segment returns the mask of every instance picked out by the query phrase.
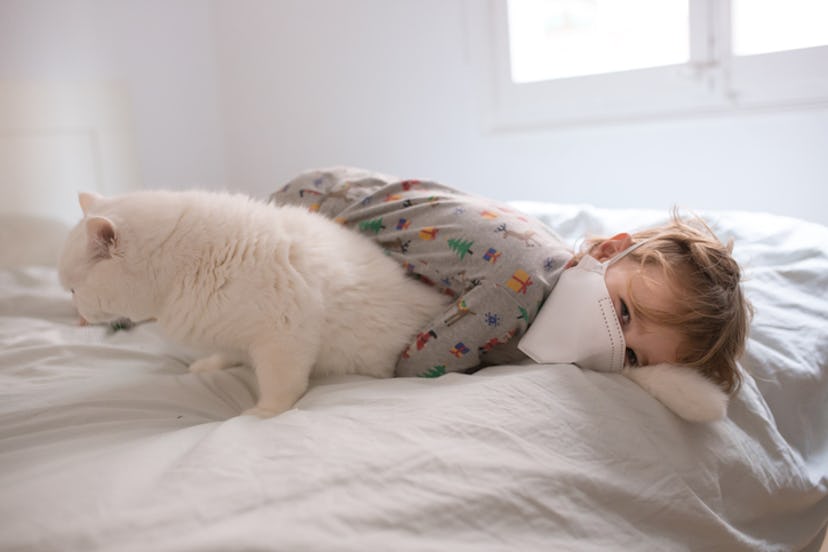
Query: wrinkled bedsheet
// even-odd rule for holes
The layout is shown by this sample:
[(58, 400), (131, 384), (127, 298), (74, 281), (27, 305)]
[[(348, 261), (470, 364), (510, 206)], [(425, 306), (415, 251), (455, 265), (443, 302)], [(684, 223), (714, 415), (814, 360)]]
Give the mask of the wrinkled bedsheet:
[[(0, 269), (0, 550), (118, 551), (333, 550), (724, 550), (796, 550), (816, 547), (828, 517), (828, 299), (828, 228), (784, 218), (742, 213), (706, 214), (722, 238), (735, 237), (737, 256), (747, 269), (746, 289), (757, 310), (743, 367), (750, 372), (725, 421), (702, 425), (685, 423), (623, 376), (583, 371), (572, 365), (523, 365), (488, 368), (470, 376), (451, 374), (437, 379), (340, 377), (318, 380), (294, 410), (267, 420), (236, 416), (255, 402), (255, 377), (243, 366), (216, 373), (189, 374), (189, 353), (164, 341), (150, 324), (113, 334), (100, 327), (79, 327), (68, 295), (59, 288), (54, 267), (20, 266)], [(543, 218), (566, 237), (630, 230), (665, 218), (660, 213), (521, 203), (519, 207)]]

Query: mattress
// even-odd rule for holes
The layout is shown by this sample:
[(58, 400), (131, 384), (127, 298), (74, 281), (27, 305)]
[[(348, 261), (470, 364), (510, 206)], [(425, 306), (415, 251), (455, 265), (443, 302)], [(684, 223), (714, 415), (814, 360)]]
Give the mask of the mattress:
[[(255, 378), (247, 367), (191, 375), (186, 368), (193, 354), (164, 340), (151, 323), (117, 333), (97, 326), (80, 327), (68, 294), (59, 287), (51, 255), (64, 229), (40, 220), (0, 220), (0, 460), (0, 550), (88, 551), (365, 550), (425, 551), (430, 550), (817, 550), (828, 516), (828, 228), (799, 220), (756, 213), (702, 212), (722, 239), (735, 239), (735, 255), (746, 270), (745, 291), (757, 309), (742, 367), (746, 375), (742, 391), (731, 400), (726, 420), (707, 424), (684, 422), (622, 375), (584, 371), (572, 365), (525, 364), (487, 368), (472, 375), (450, 374), (436, 379), (339, 377), (316, 380), (293, 410), (267, 420), (238, 415), (256, 402)], [(514, 206), (541, 218), (571, 242), (585, 234), (607, 235), (667, 220), (667, 213), (522, 202)]]

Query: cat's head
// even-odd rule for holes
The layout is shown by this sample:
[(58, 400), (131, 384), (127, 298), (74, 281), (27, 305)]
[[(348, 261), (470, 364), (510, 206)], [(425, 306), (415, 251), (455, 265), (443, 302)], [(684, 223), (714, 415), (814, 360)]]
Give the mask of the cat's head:
[(95, 194), (81, 193), (78, 198), (85, 217), (70, 232), (63, 249), (59, 263), (59, 277), (64, 289), (72, 292), (74, 304), (83, 318), (90, 323), (108, 322), (125, 317), (135, 320), (141, 320), (153, 317), (154, 301), (153, 282), (146, 275), (146, 264), (130, 233), (123, 213), (119, 212), (118, 203)]

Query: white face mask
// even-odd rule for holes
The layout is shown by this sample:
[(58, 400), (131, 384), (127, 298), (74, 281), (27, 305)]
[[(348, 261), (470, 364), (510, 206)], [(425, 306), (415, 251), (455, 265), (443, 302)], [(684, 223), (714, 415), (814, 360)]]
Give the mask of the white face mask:
[(584, 255), (577, 265), (564, 271), (534, 321), (518, 344), (518, 349), (538, 363), (573, 363), (584, 369), (600, 371), (621, 371), (624, 364), (626, 345), (621, 327), (605, 281), (605, 273), (608, 267), (649, 240), (642, 240), (602, 263), (590, 255)]

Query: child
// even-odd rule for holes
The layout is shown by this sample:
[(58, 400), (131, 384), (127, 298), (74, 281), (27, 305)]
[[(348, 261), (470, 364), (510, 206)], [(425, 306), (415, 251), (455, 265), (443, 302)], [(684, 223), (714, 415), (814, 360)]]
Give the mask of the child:
[[(698, 228), (674, 216), (670, 224), (638, 232), (587, 241), (583, 251), (575, 255), (545, 225), (502, 204), (463, 193), (432, 182), (398, 179), (358, 169), (337, 168), (304, 173), (270, 196), (273, 203), (304, 205), (372, 238), (414, 277), (453, 298), (451, 308), (422, 331), (402, 354), (396, 368), (397, 375), (429, 377), (525, 359), (524, 352), (538, 362), (572, 362), (586, 368), (615, 372), (646, 364), (681, 364), (695, 368), (727, 392), (734, 393), (740, 381), (736, 360), (744, 348), (750, 308), (741, 291), (739, 266), (707, 227)], [(527, 333), (540, 310), (543, 314)]]

